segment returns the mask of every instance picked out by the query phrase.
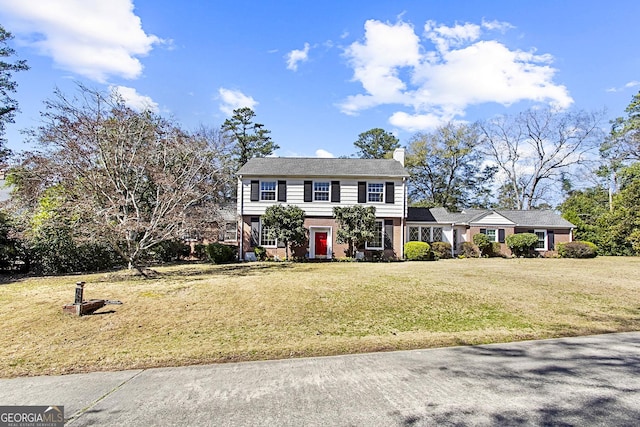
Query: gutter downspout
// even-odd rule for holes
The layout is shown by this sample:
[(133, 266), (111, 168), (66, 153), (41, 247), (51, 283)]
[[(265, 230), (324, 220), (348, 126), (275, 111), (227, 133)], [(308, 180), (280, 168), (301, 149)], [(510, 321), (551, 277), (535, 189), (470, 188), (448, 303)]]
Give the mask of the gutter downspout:
[(240, 237), (240, 249), (238, 255), (238, 261), (244, 260), (244, 194), (242, 182), (242, 175), (239, 175), (238, 181), (238, 185), (240, 193), (240, 232), (241, 230)]
[(404, 248), (406, 237), (406, 221), (407, 211), (406, 206), (407, 200), (406, 181), (406, 177), (403, 177), (403, 210), (401, 222), (401, 234), (402, 234), (400, 254), (401, 254), (401, 259), (404, 259)]

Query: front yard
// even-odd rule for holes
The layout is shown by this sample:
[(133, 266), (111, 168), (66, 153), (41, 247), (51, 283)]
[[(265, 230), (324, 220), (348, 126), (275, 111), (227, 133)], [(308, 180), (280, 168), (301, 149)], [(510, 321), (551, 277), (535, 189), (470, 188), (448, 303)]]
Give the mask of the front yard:
[[(640, 330), (640, 258), (599, 258), (586, 260), (556, 259), (474, 259), (395, 263), (255, 263), (221, 266), (200, 264), (157, 268), (158, 276), (149, 280), (123, 272), (44, 278), (28, 278), (0, 284), (0, 377), (65, 373), (278, 358), (486, 343), (621, 331)], [(105, 307), (94, 315), (80, 318), (62, 313), (62, 305), (73, 301), (76, 281), (86, 281), (85, 298), (120, 299), (125, 305)]]

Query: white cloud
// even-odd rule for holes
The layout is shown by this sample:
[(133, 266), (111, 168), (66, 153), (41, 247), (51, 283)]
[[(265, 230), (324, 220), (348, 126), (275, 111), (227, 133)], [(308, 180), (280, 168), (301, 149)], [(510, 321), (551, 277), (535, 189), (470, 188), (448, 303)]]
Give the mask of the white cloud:
[(240, 91), (223, 88), (219, 88), (219, 96), (221, 100), (220, 110), (225, 114), (229, 116), (233, 115), (233, 109), (248, 107), (252, 109), (259, 103), (250, 96), (246, 95)]
[(627, 83), (623, 86), (618, 88), (617, 87), (613, 87), (606, 89), (606, 92), (610, 92), (613, 93), (622, 91), (625, 89), (632, 88), (638, 86), (640, 86), (640, 81), (636, 81), (634, 80)]
[(141, 111), (148, 110), (154, 112), (158, 112), (159, 110), (157, 103), (153, 101), (151, 97), (139, 94), (134, 87), (133, 88), (122, 86), (110, 86), (109, 90), (113, 93), (117, 93), (125, 102), (129, 107), (137, 111)]
[(334, 158), (335, 156), (334, 154), (326, 150), (322, 149), (317, 149), (315, 152), (315, 156), (321, 158)]
[(380, 105), (398, 105), (398, 110), (389, 117), (390, 124), (411, 131), (431, 129), (445, 122), (462, 118), (469, 106), (485, 103), (499, 103), (506, 106), (521, 101), (531, 101), (548, 104), (561, 109), (567, 108), (573, 101), (565, 86), (554, 83), (555, 69), (551, 67), (552, 55), (511, 49), (496, 40), (486, 39), (485, 31), (499, 30), (503, 31), (513, 27), (509, 23), (483, 21), (481, 25), (470, 23), (448, 26), (429, 21), (425, 23), (423, 36), (419, 38), (412, 25), (401, 21), (393, 24), (370, 20), (365, 23), (365, 40), (355, 42), (345, 49), (345, 54), (354, 72), (353, 80), (362, 84), (364, 92), (347, 97), (339, 106), (343, 113), (351, 114)]
[(140, 17), (135, 15), (132, 0), (89, 1), (83, 0), (50, 0), (37, 2), (20, 0), (0, 0), (0, 4), (4, 13), (12, 21), (12, 32), (45, 55), (51, 56), (58, 67), (84, 76), (99, 82), (105, 82), (109, 75), (132, 79), (139, 77), (143, 68), (138, 57), (147, 55), (152, 49), (154, 44), (163, 43), (158, 37), (146, 34), (142, 28)]
[(293, 50), (286, 55), (287, 61), (287, 69), (294, 71), (297, 71), (299, 61), (300, 62), (306, 62), (308, 59), (308, 55), (310, 47), (309, 43), (304, 43), (304, 50)]

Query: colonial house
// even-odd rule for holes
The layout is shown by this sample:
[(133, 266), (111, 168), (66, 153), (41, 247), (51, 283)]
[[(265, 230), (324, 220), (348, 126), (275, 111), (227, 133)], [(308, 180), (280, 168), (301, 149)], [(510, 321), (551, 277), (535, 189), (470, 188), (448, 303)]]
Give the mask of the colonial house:
[(406, 188), (409, 176), (404, 167), (404, 149), (397, 149), (392, 159), (308, 158), (281, 158), (271, 157), (250, 159), (238, 172), (238, 214), (240, 221), (239, 253), (244, 258), (250, 257), (254, 247), (261, 246), (267, 249), (271, 255), (284, 256), (284, 249), (278, 249), (278, 242), (271, 240), (265, 231), (260, 219), (270, 205), (280, 203), (300, 206), (305, 212), (305, 226), (309, 231), (309, 242), (302, 255), (312, 259), (327, 259), (344, 256), (348, 246), (337, 242), (338, 225), (333, 217), (333, 208), (337, 206), (352, 206), (357, 204), (376, 207), (375, 237), (364, 246), (366, 251), (381, 251), (387, 257), (403, 258), (404, 230), (407, 207)]
[(458, 254), (462, 243), (472, 241), (473, 235), (480, 233), (486, 234), (491, 240), (501, 243), (501, 253), (510, 254), (505, 242), (509, 234), (528, 232), (534, 233), (540, 238), (535, 249), (541, 252), (553, 251), (557, 242), (571, 242), (574, 225), (549, 210), (467, 210), (460, 212), (449, 212), (443, 208), (415, 208), (407, 206), (407, 187), (409, 175), (404, 167), (404, 149), (397, 149), (391, 159), (295, 158), (266, 157), (250, 159), (238, 172), (237, 216), (239, 220), (238, 247), (241, 259), (252, 259), (255, 246), (263, 246), (271, 256), (284, 257), (284, 248), (276, 241), (271, 239), (261, 223), (261, 217), (269, 206), (276, 204), (297, 205), (305, 211), (305, 226), (309, 231), (308, 246), (301, 248), (296, 255), (316, 259), (341, 258), (346, 252), (348, 246), (337, 242), (338, 225), (333, 216), (333, 207), (360, 205), (376, 207), (375, 238), (365, 244), (364, 253), (380, 253), (387, 258), (402, 258), (406, 241), (445, 242), (451, 243), (453, 255)]

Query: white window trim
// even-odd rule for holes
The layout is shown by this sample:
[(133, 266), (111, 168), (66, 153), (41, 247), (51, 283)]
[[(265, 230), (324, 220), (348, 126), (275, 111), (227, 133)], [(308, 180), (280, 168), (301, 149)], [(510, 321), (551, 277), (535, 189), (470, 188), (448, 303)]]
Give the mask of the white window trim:
[(376, 223), (380, 223), (381, 225), (381, 237), (380, 244), (381, 242), (381, 247), (375, 247), (369, 246), (369, 242), (365, 242), (365, 249), (370, 250), (384, 250), (385, 233), (384, 220), (376, 220)]
[[(313, 202), (324, 203), (330, 203), (331, 199), (331, 181), (313, 181), (312, 186), (313, 184), (312, 191), (312, 200)], [(326, 191), (327, 195), (327, 200), (320, 200), (316, 199), (316, 193), (326, 193), (323, 191), (316, 191), (316, 187), (314, 186), (317, 184), (328, 184), (328, 190)]]
[(272, 245), (263, 244), (263, 234), (262, 236), (263, 230), (264, 225), (263, 227), (262, 219), (260, 219), (260, 225), (259, 242), (260, 246), (264, 247), (265, 248), (277, 248), (278, 243), (278, 239), (274, 239), (274, 242), (276, 242)]
[(535, 248), (536, 251), (547, 251), (548, 249), (548, 237), (547, 230), (545, 229), (536, 229), (535, 228), (534, 233), (537, 237), (537, 233), (543, 233), (544, 235), (543, 239), (544, 245), (544, 247), (542, 248)]
[[(269, 202), (273, 202), (277, 201), (278, 197), (278, 181), (265, 180), (264, 181), (260, 181), (259, 186), (260, 184), (259, 192), (260, 192), (259, 196), (259, 200), (262, 201)], [(273, 191), (274, 195), (274, 199), (267, 199), (263, 198), (263, 192), (266, 192), (267, 190), (263, 190), (262, 187), (263, 183), (274, 183), (274, 189)], [(271, 192), (271, 190), (268, 190), (268, 192)]]
[[(225, 229), (224, 230), (224, 237), (223, 241), (228, 242), (236, 242), (238, 239), (238, 226), (237, 221), (226, 221), (224, 224)], [(234, 228), (234, 235), (233, 239), (227, 239), (227, 232), (229, 232), (228, 227), (229, 224), (232, 224)]]
[[(366, 197), (366, 202), (368, 203), (379, 204), (385, 203), (386, 195), (386, 186), (384, 182), (367, 182), (366, 185), (367, 194)], [(382, 191), (381, 193), (377, 192), (370, 192), (369, 190), (369, 186), (372, 185), (381, 185), (382, 187)], [(379, 201), (371, 201), (369, 195), (371, 194), (381, 194), (381, 200)]]
[(485, 228), (485, 234), (488, 238), (489, 236), (486, 232), (487, 231), (491, 230), (495, 231), (494, 238), (494, 240), (490, 240), (490, 241), (495, 242), (499, 242), (499, 230), (496, 228)]

